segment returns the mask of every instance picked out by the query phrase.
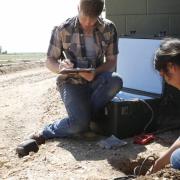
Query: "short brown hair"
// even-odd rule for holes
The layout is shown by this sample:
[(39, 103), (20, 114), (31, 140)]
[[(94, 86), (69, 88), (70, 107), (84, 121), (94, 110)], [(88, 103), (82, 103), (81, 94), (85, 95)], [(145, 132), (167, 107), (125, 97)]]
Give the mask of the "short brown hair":
[(80, 0), (80, 11), (82, 11), (85, 16), (94, 17), (98, 17), (102, 12), (104, 5), (104, 0)]
[(168, 63), (172, 63), (176, 65), (180, 66), (180, 39), (174, 38), (167, 38), (163, 40), (160, 46), (157, 51), (156, 51), (154, 60), (155, 68), (155, 69), (159, 71), (161, 70), (165, 72), (166, 73), (168, 73), (168, 71), (167, 67)]

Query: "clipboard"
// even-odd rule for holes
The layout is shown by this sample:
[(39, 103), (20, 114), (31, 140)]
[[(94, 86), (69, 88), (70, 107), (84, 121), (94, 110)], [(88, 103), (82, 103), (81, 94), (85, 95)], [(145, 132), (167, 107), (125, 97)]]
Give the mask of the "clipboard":
[(62, 69), (60, 72), (60, 74), (75, 74), (81, 72), (91, 72), (95, 71), (95, 68), (73, 68), (71, 69)]

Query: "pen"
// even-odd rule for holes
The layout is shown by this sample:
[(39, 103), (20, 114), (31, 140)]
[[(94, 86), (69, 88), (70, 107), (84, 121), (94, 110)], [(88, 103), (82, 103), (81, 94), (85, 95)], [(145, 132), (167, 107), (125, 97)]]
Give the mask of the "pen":
[(74, 68), (76, 68), (76, 58), (72, 51), (63, 50), (65, 51), (62, 52), (64, 56), (66, 59), (70, 59), (70, 61), (74, 64)]

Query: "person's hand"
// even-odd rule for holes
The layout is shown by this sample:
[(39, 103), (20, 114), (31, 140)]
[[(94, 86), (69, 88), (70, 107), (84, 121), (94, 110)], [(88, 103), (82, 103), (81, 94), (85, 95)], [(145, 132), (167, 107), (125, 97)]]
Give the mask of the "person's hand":
[(79, 72), (79, 75), (86, 80), (90, 82), (91, 81), (95, 78), (95, 72), (93, 71), (91, 72)]
[(166, 165), (170, 163), (170, 156), (168, 154), (164, 154), (164, 155), (157, 159), (154, 164), (151, 168), (150, 170), (150, 174), (155, 173), (160, 170), (164, 168)]
[(60, 62), (59, 67), (59, 69), (60, 71), (64, 69), (70, 69), (74, 67), (74, 64), (68, 59), (64, 59), (64, 60)]
[(156, 160), (154, 164), (150, 169), (150, 173), (149, 174), (155, 173), (164, 167), (164, 165), (162, 161), (161, 163), (161, 159), (157, 159), (159, 160)]

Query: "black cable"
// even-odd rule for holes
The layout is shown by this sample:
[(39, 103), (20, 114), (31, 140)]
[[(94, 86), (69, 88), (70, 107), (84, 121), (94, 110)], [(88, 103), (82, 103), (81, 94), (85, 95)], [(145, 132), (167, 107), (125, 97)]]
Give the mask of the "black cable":
[[(155, 156), (151, 155), (147, 157), (146, 157), (143, 161), (140, 166), (136, 166), (134, 169), (134, 175), (139, 176), (141, 175), (141, 172), (143, 167), (147, 160), (149, 160), (149, 158), (153, 158), (153, 160), (156, 160)], [(138, 169), (139, 167), (139, 170), (137, 174), (136, 171)]]
[(147, 129), (152, 122), (154, 118), (154, 112), (151, 106), (150, 107), (150, 103), (149, 105), (145, 100), (141, 99), (138, 100), (142, 102), (150, 109), (151, 113), (151, 117), (147, 124), (145, 126), (143, 132), (146, 132)]

